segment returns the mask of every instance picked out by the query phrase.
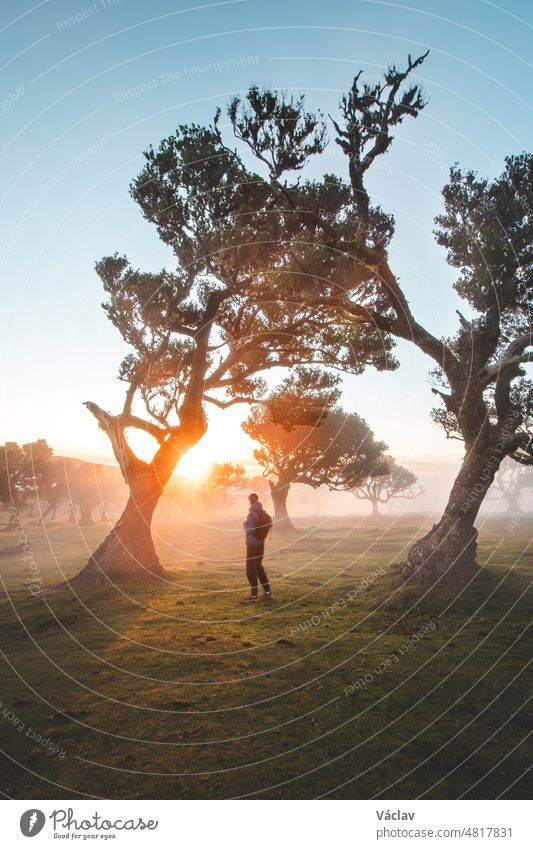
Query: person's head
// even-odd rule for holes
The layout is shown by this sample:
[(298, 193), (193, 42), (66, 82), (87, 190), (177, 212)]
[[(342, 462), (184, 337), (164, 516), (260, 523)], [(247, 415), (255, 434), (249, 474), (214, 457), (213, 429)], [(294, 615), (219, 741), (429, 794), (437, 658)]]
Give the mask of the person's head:
[(259, 500), (259, 498), (257, 494), (255, 493), (251, 493), (248, 497), (248, 498), (250, 505), (251, 505), (258, 502)]

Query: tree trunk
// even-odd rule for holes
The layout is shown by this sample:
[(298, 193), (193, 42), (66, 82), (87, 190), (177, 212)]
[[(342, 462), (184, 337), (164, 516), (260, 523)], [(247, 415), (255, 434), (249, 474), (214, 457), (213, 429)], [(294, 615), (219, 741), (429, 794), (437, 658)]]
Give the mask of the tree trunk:
[(276, 529), (283, 530), (294, 530), (294, 526), (287, 512), (287, 499), (290, 487), (290, 483), (284, 484), (275, 484), (269, 480), (270, 491), (274, 507), (274, 521)]
[(12, 504), (9, 509), (9, 518), (8, 522), (3, 530), (8, 532), (16, 529), (19, 523), (18, 512), (17, 508)]
[(84, 501), (79, 501), (80, 511), (80, 518), (78, 524), (83, 527), (87, 527), (95, 524), (92, 515), (92, 507)]
[(460, 470), (454, 482), (446, 508), (442, 517), (425, 536), (414, 544), (410, 550), (406, 562), (400, 565), (405, 570), (418, 575), (419, 579), (425, 582), (432, 582), (444, 575), (465, 580), (471, 577), (478, 569), (476, 562), (477, 540), (478, 533), (474, 525), (479, 509), (492, 482), (504, 455), (495, 448), (478, 446), (467, 452)]
[(379, 509), (378, 503), (379, 504), (377, 499), (373, 499), (371, 500), (372, 508), (371, 517), (374, 518), (380, 518), (382, 515)]
[(504, 493), (504, 497), (506, 500), (506, 513), (511, 516), (519, 514), (522, 512), (521, 507), (521, 497), (522, 488), (512, 487), (512, 481), (508, 491)]
[(150, 472), (135, 477), (130, 486), (130, 493), (125, 509), (116, 524), (93, 554), (84, 568), (74, 579), (75, 583), (123, 580), (147, 581), (165, 574), (154, 547), (151, 531), (151, 523), (154, 511), (164, 488), (163, 484), (151, 469)]
[[(206, 431), (206, 421), (202, 403), (204, 383), (197, 381), (191, 385), (194, 392), (185, 398), (179, 410), (180, 426), (164, 430), (157, 428), (155, 437), (159, 442), (159, 446), (150, 463), (142, 462), (130, 448), (124, 434), (125, 426), (121, 416), (112, 416), (92, 402), (86, 402), (87, 407), (108, 435), (123, 476), (130, 489), (128, 501), (120, 518), (79, 574), (69, 584), (123, 580), (146, 581), (166, 575), (155, 550), (151, 534), (151, 523), (155, 508), (178, 462), (189, 449), (199, 441)], [(140, 429), (154, 429), (150, 422), (141, 422)], [(207, 356), (205, 342), (203, 356)]]

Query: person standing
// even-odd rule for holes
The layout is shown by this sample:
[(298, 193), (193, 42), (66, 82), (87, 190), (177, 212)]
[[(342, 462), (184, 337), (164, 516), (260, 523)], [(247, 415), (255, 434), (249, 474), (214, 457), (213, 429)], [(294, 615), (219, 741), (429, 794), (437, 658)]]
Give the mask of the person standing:
[[(246, 575), (251, 587), (251, 594), (241, 600), (241, 604), (251, 604), (261, 601), (272, 601), (272, 594), (267, 576), (263, 566), (264, 548), (264, 542), (267, 535), (272, 526), (272, 521), (270, 517), (264, 510), (257, 494), (253, 493), (249, 495), (249, 510), (246, 520), (242, 523), (246, 534)], [(258, 590), (258, 584), (262, 584), (263, 594), (259, 597)]]

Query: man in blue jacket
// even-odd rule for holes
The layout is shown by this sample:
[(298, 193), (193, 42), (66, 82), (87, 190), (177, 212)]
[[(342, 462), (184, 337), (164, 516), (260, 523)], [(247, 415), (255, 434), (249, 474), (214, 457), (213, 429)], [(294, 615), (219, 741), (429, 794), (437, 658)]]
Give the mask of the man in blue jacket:
[[(251, 587), (251, 594), (241, 600), (241, 604), (251, 604), (261, 601), (268, 601), (272, 599), (272, 594), (266, 573), (262, 564), (264, 553), (264, 541), (256, 537), (254, 533), (259, 523), (259, 518), (263, 507), (256, 492), (249, 495), (249, 511), (243, 526), (246, 533), (246, 545), (247, 549), (246, 566), (246, 574)], [(259, 598), (258, 589), (259, 582), (263, 588), (263, 594)]]

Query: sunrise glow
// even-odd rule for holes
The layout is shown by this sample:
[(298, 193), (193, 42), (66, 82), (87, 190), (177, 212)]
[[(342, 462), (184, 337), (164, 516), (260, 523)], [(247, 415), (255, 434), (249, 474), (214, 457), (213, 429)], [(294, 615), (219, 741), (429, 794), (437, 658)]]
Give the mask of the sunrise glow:
[(195, 2), (108, 0), (22, 0), (2, 3), (2, 280), (0, 495), (0, 654), (2, 738), (0, 789), (6, 847), (43, 832), (40, 841), (141, 838), (148, 849), (194, 838), (199, 849), (221, 844), (240, 849), (256, 838), (313, 849), (407, 845), (529, 847), (533, 718), (530, 625), (533, 602), (533, 190), (531, 41), (533, 4), (524, 0), (333, 0), (199, 0)]

